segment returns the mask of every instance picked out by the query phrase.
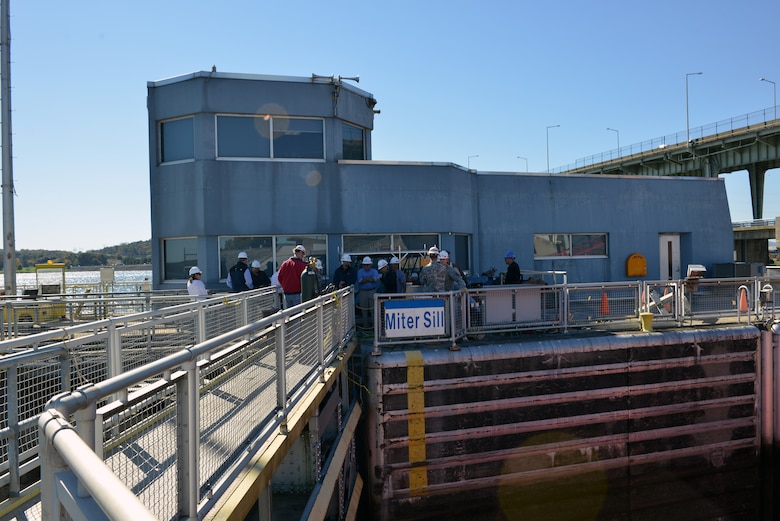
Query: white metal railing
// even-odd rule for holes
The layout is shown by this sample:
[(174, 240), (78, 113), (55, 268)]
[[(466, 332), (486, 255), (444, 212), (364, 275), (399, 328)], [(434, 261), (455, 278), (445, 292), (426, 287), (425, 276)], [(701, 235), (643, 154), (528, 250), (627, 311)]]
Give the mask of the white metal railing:
[(38, 451), (37, 421), (46, 403), (52, 397), (84, 385), (92, 385), (206, 340), (216, 337), (271, 314), (278, 308), (276, 292), (272, 289), (248, 292), (194, 302), (190, 299), (176, 306), (60, 328), (0, 342), (0, 434), (0, 490), (6, 490), (9, 497), (19, 496), (23, 482), (27, 482), (39, 466)]
[[(450, 347), (456, 349), (458, 340), (465, 336), (514, 331), (602, 327), (635, 324), (639, 327), (641, 313), (652, 313), (654, 320), (682, 325), (688, 320), (714, 321), (728, 317), (746, 323), (774, 321), (777, 298), (772, 277), (719, 279), (691, 279), (672, 281), (640, 281), (628, 282), (536, 285), (530, 284), (485, 286), (464, 292), (385, 294), (376, 294), (374, 309), (374, 354), (381, 354), (381, 346), (426, 343), (450, 343)], [(443, 304), (445, 323), (444, 331), (434, 334), (398, 334), (395, 321), (400, 315), (395, 310), (406, 306), (398, 302), (414, 302), (414, 306)]]
[[(287, 415), (311, 383), (322, 378), (326, 366), (340, 354), (354, 332), (354, 294), (348, 289), (331, 293), (243, 325), (98, 382), (91, 383), (53, 398), (38, 419), (42, 445), (46, 445), (42, 467), (42, 506), (44, 519), (89, 518), (89, 509), (98, 507), (110, 519), (198, 519), (213, 506), (237, 471), (266, 439), (286, 430)], [(176, 325), (202, 332), (201, 322), (207, 306), (204, 302), (189, 312), (183, 310)], [(98, 461), (101, 475), (113, 474), (117, 478), (98, 482), (90, 474)], [(202, 317), (193, 323), (183, 317), (193, 313)]]

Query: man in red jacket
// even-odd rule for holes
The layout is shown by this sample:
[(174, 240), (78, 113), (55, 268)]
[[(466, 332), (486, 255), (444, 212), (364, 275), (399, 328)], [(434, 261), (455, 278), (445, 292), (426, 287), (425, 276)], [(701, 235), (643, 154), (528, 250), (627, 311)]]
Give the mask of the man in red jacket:
[(278, 279), (284, 293), (285, 307), (288, 308), (301, 303), (301, 275), (306, 269), (306, 263), (304, 259), (306, 251), (303, 245), (297, 245), (293, 250), (293, 256), (283, 262), (279, 268)]

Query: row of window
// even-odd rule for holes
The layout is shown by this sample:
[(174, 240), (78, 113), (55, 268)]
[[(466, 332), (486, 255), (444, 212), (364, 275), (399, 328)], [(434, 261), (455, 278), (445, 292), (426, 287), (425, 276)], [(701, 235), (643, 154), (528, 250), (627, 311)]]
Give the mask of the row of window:
[[(244, 116), (240, 115), (215, 115), (216, 135), (216, 157), (222, 159), (297, 159), (326, 160), (324, 126), (324, 120), (320, 118), (303, 118), (263, 115)], [(160, 122), (159, 127), (159, 140), (160, 162), (164, 163), (194, 159), (194, 117), (182, 118)], [(342, 122), (342, 159), (366, 159), (364, 129)]]
[[(330, 274), (327, 264), (327, 235), (309, 235), (273, 236), (227, 236), (219, 238), (220, 279), (225, 279), (230, 267), (236, 263), (239, 252), (246, 252), (250, 263), (256, 259), (269, 276), (290, 256), (295, 245), (302, 244), (307, 249), (307, 254), (321, 260), (326, 274)], [(430, 246), (441, 244), (439, 234), (367, 234), (367, 235), (342, 235), (342, 251), (351, 253), (355, 262), (367, 254), (378, 258), (396, 256), (400, 258), (425, 254)], [(569, 257), (578, 258), (607, 257), (607, 234), (534, 234), (534, 259)], [(163, 280), (183, 280), (187, 278), (189, 268), (198, 264), (197, 238), (185, 238), (163, 240)], [(470, 272), (470, 236), (463, 234), (454, 234), (455, 249), (450, 254), (453, 262), (466, 272)], [(406, 264), (411, 271), (419, 268), (416, 263)]]

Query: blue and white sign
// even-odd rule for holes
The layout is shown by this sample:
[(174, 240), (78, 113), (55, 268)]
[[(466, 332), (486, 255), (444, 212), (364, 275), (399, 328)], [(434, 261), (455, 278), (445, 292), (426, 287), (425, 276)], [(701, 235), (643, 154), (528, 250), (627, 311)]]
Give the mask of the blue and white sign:
[(443, 299), (418, 299), (416, 300), (407, 300), (387, 301), (384, 306), (384, 317), (385, 335), (389, 338), (418, 337), (425, 336), (436, 336), (445, 334), (445, 307)]

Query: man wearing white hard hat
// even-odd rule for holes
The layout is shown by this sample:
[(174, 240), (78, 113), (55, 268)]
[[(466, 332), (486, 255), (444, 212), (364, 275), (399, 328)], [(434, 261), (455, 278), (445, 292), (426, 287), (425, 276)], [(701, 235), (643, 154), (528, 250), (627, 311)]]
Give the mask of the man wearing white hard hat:
[(192, 266), (189, 271), (189, 278), (187, 284), (187, 290), (189, 295), (197, 297), (201, 297), (208, 296), (209, 293), (201, 279), (202, 271), (196, 266)]
[(394, 274), (396, 278), (396, 287), (398, 293), (406, 293), (406, 276), (404, 272), (400, 268), (400, 261), (397, 257), (393, 256), (389, 262), (391, 270)]
[(362, 268), (358, 270), (356, 287), (358, 299), (358, 307), (360, 308), (362, 320), (362, 326), (365, 330), (371, 328), (373, 324), (373, 307), (374, 295), (378, 286), (379, 280), (379, 274), (377, 270), (373, 268), (373, 264), (372, 260), (369, 256), (365, 256), (362, 261)]
[(255, 289), (260, 288), (267, 287), (271, 285), (271, 281), (267, 274), (263, 271), (260, 262), (257, 260), (253, 260), (250, 266), (250, 273), (254, 290)]
[(279, 269), (278, 280), (283, 290), (285, 303), (287, 308), (294, 306), (301, 303), (301, 275), (306, 269), (307, 265), (304, 259), (306, 255), (306, 248), (302, 245), (298, 245), (293, 248), (293, 256), (283, 262)]
[(439, 256), (439, 262), (444, 265), (448, 272), (448, 276), (445, 280), (445, 287), (446, 291), (460, 290), (467, 287), (466, 283), (459, 270), (450, 264), (450, 260), (449, 253), (445, 250), (441, 250)]
[(357, 274), (355, 269), (352, 265), (352, 260), (349, 254), (343, 254), (341, 257), (341, 265), (335, 270), (332, 281), (336, 288), (339, 289), (355, 284), (357, 279), (356, 278)]
[(238, 262), (229, 270), (226, 283), (229, 288), (232, 292), (237, 292), (246, 291), (253, 288), (251, 274), (249, 271), (248, 260), (248, 256), (246, 252), (243, 251), (238, 254)]

